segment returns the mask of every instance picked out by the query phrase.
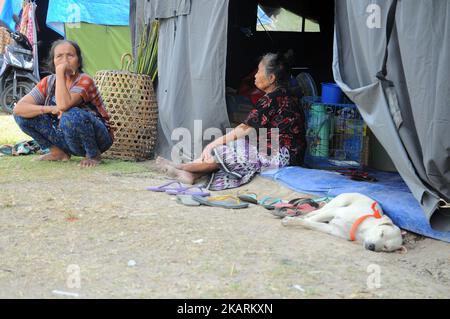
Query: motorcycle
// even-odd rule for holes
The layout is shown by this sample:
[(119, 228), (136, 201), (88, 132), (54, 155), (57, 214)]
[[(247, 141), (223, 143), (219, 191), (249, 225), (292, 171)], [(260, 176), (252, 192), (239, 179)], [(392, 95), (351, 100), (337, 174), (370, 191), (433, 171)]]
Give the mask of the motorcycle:
[(11, 37), (15, 42), (14, 44), (6, 46), (4, 55), (0, 57), (1, 66), (0, 71), (0, 105), (6, 113), (12, 113), (15, 105), (20, 99), (31, 91), (35, 85), (40, 81), (34, 74), (34, 62), (33, 49), (30, 42), (27, 37), (19, 32), (12, 32), (8, 30)]

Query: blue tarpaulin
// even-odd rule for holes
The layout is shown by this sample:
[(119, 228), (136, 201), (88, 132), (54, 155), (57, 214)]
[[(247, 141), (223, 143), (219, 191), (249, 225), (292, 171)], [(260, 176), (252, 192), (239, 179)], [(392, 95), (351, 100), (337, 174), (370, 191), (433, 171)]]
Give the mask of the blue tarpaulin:
[(13, 19), (13, 14), (19, 15), (22, 8), (22, 0), (5, 0), (3, 8), (0, 16), (0, 20), (7, 26), (8, 26), (11, 31), (15, 31), (15, 23)]
[(50, 0), (49, 3), (46, 24), (47, 22), (47, 26), (64, 36), (64, 23), (74, 23), (83, 22), (101, 25), (124, 26), (129, 26), (129, 20), (130, 0)]
[(298, 167), (288, 167), (280, 170), (264, 172), (261, 176), (278, 181), (290, 188), (298, 192), (320, 196), (327, 196), (334, 197), (340, 194), (356, 192), (366, 195), (378, 202), (382, 207), (383, 211), (387, 215), (401, 228), (412, 232), (443, 241), (450, 242), (450, 232), (442, 232), (432, 229), (427, 219), (420, 206), (399, 174), (375, 171), (370, 171), (370, 175), (376, 178), (379, 182), (354, 181), (347, 177), (332, 171), (309, 169)]

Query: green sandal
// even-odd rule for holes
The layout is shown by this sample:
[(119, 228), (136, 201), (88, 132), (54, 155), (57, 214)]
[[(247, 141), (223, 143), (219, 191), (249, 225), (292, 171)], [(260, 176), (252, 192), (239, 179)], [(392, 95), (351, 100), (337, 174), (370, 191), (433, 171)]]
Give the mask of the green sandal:
[(229, 195), (226, 195), (222, 196), (203, 197), (199, 196), (192, 196), (192, 199), (200, 203), (201, 204), (208, 206), (218, 207), (230, 209), (241, 209), (246, 208), (250, 205), (247, 203), (241, 203), (240, 199), (234, 196)]
[(246, 202), (262, 206), (267, 209), (271, 210), (275, 209), (275, 205), (278, 204), (285, 202), (282, 199), (273, 197), (267, 196), (260, 200), (257, 200), (257, 195), (254, 193), (248, 193), (250, 194), (246, 194), (238, 195), (238, 198), (243, 201)]

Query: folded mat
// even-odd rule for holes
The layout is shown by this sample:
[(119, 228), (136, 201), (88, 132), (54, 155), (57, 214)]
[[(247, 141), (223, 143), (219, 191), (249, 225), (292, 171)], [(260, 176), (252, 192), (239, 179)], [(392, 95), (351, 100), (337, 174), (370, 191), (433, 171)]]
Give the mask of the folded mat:
[(361, 193), (370, 197), (380, 203), (384, 211), (400, 228), (429, 237), (447, 242), (450, 242), (450, 232), (443, 232), (432, 229), (425, 215), (420, 206), (399, 174), (393, 173), (370, 170), (369, 174), (377, 179), (377, 182), (355, 181), (336, 172), (303, 168), (301, 167), (289, 167), (278, 170), (274, 170), (263, 172), (262, 177), (273, 179), (298, 192), (320, 196), (336, 196), (343, 193), (350, 193), (354, 192)]

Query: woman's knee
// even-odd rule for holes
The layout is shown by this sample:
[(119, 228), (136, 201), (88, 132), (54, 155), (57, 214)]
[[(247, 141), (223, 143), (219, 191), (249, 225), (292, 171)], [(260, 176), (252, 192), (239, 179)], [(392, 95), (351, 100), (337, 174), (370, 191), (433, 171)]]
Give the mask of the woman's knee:
[(20, 127), (21, 127), (27, 124), (28, 123), (27, 119), (22, 117), (18, 115), (13, 114), (15, 115), (13, 115), (15, 121), (19, 126)]
[(82, 110), (78, 108), (72, 108), (67, 111), (63, 113), (60, 119), (59, 126), (61, 130), (66, 131), (72, 131), (75, 129), (80, 128), (86, 120)]

